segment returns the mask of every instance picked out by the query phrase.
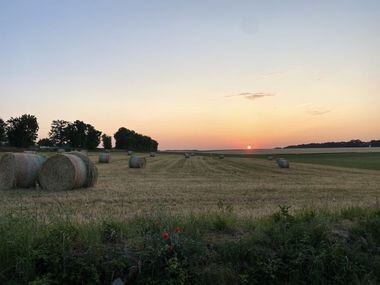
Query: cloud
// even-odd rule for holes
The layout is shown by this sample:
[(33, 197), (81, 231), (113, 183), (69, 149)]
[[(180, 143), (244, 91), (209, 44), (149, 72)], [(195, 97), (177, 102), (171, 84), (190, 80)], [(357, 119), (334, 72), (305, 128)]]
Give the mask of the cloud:
[(311, 110), (313, 111), (308, 111), (309, 114), (313, 116), (319, 116), (332, 112), (329, 110)]
[(242, 97), (249, 100), (254, 100), (266, 97), (271, 97), (276, 95), (271, 93), (257, 92), (243, 92), (238, 94), (226, 96), (227, 97)]

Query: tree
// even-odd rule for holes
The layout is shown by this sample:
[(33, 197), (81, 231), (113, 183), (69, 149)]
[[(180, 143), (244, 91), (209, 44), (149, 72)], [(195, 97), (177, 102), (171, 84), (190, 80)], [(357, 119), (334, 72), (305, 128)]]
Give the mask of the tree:
[(7, 122), (6, 132), (10, 145), (16, 147), (23, 147), (25, 148), (34, 145), (37, 138), (37, 133), (39, 129), (37, 119), (34, 115), (25, 114), (20, 117), (10, 118)]
[(114, 134), (115, 144), (115, 148), (118, 149), (127, 149), (127, 145), (128, 135), (130, 131), (127, 129), (123, 127), (122, 127)]
[(0, 143), (5, 141), (6, 139), (6, 124), (0, 117)]
[(87, 132), (86, 143), (86, 148), (91, 150), (92, 149), (96, 149), (97, 147), (100, 143), (100, 138), (102, 133), (94, 128), (92, 125), (88, 124), (87, 123), (87, 127), (86, 134)]
[(48, 138), (44, 138), (42, 139), (41, 139), (36, 143), (40, 146), (49, 147), (53, 147), (54, 145), (52, 141)]
[(114, 136), (115, 140), (115, 148), (120, 149), (124, 149), (136, 151), (141, 151), (145, 152), (152, 151), (157, 151), (158, 143), (149, 136), (145, 136), (135, 132), (135, 131), (127, 129), (123, 127), (116, 132)]
[(87, 128), (87, 124), (82, 121), (77, 120), (73, 123), (70, 123), (67, 128), (67, 131), (69, 143), (73, 148), (86, 148), (87, 132), (86, 134)]
[(99, 145), (100, 141), (101, 132), (97, 130), (91, 125), (79, 120), (77, 120), (72, 123), (67, 121), (61, 120), (56, 120), (52, 122), (51, 129), (49, 136), (50, 140), (52, 141), (54, 146), (63, 146), (68, 145), (74, 148), (80, 148), (95, 149)]
[(102, 136), (102, 141), (104, 149), (112, 149), (112, 140), (111, 136), (106, 136), (108, 135), (104, 134)]
[(68, 121), (62, 120), (54, 120), (51, 125), (51, 129), (49, 133), (49, 138), (53, 145), (58, 147), (66, 145), (69, 143), (69, 137), (68, 128), (70, 124)]

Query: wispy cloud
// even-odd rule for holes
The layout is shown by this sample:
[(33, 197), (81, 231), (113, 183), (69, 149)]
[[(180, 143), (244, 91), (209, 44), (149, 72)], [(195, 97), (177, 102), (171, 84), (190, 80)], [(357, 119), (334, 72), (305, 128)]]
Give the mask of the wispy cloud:
[(232, 95), (225, 96), (228, 97), (242, 97), (249, 100), (254, 100), (266, 97), (271, 97), (276, 95), (271, 93), (257, 92), (245, 92), (241, 93)]
[(309, 114), (313, 116), (320, 116), (331, 112), (331, 110), (311, 110), (313, 111), (308, 111), (308, 115)]

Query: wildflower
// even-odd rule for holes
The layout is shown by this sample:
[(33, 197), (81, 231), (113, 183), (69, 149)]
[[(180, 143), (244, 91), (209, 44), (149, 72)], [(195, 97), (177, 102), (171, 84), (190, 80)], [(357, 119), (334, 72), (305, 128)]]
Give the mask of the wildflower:
[(162, 236), (164, 239), (168, 239), (169, 238), (169, 234), (167, 233), (163, 233)]

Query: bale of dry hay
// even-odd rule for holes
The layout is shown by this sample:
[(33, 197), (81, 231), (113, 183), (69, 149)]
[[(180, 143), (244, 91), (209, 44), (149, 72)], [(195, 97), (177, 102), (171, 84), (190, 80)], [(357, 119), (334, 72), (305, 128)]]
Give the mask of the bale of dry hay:
[(283, 158), (278, 158), (280, 159), (276, 159), (277, 165), (281, 168), (288, 168), (290, 167), (289, 162), (289, 161)]
[(106, 153), (100, 153), (99, 156), (99, 163), (109, 163), (110, 161), (110, 153), (108, 152), (104, 152)]
[(65, 153), (65, 149), (58, 149), (58, 151), (56, 152), (61, 153)]
[(127, 153), (130, 157), (133, 153), (132, 151), (128, 151)]
[(132, 168), (145, 168), (146, 164), (146, 159), (143, 157), (136, 156), (132, 156), (129, 161), (129, 167)]
[(224, 159), (224, 155), (220, 154), (222, 155), (219, 155), (219, 159)]
[(0, 189), (24, 188), (35, 187), (37, 182), (38, 174), (45, 160), (45, 157), (39, 155), (27, 153), (10, 153), (3, 155), (0, 161)]
[(268, 160), (272, 161), (274, 158), (273, 156), (268, 156)]
[(184, 154), (185, 158), (190, 158), (192, 156), (188, 153), (186, 153)]
[(155, 157), (157, 155), (153, 152), (151, 152), (150, 155), (150, 157)]
[(96, 167), (92, 161), (87, 156), (80, 152), (71, 152), (66, 154), (60, 154), (50, 157), (44, 164), (39, 173), (39, 181), (42, 188), (47, 190), (54, 191), (71, 190), (71, 189), (92, 187), (96, 184), (98, 176), (98, 172)]

